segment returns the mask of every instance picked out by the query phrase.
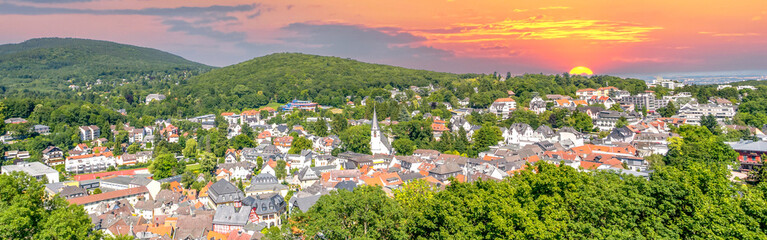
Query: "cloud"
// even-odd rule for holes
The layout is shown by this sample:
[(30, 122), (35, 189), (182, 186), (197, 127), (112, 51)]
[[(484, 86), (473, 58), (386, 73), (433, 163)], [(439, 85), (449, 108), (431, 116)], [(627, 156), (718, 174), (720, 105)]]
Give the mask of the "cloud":
[(280, 39), (287, 46), (297, 46), (302, 47), (304, 51), (316, 54), (330, 55), (357, 58), (369, 60), (380, 59), (391, 61), (395, 59), (408, 61), (414, 59), (451, 57), (452, 53), (448, 51), (424, 46), (418, 46), (418, 43), (425, 41), (425, 38), (406, 33), (388, 33), (378, 29), (357, 25), (329, 24), (293, 23), (282, 28), (282, 30), (295, 33), (295, 36)]
[(98, 15), (140, 15), (170, 17), (225, 17), (227, 13), (236, 12), (246, 12), (254, 10), (261, 4), (236, 5), (231, 6), (223, 5), (215, 5), (203, 7), (187, 7), (165, 8), (120, 9), (106, 9), (102, 10), (92, 9), (79, 9), (55, 7), (39, 7), (22, 5), (7, 3), (0, 3), (0, 14), (5, 15), (39, 15), (62, 14), (75, 14)]
[(570, 7), (564, 6), (550, 6), (546, 7), (542, 7), (538, 9), (540, 10), (563, 10), (570, 9)]
[(745, 37), (756, 36), (760, 36), (760, 34), (758, 33), (723, 33), (711, 32), (707, 32), (703, 31), (705, 32), (699, 32), (699, 34), (707, 35), (715, 37)]
[(516, 13), (519, 13), (528, 11), (528, 9), (513, 9), (512, 11)]
[(261, 14), (260, 4), (228, 5), (216, 5), (201, 7), (150, 8), (132, 9), (80, 9), (56, 7), (41, 7), (4, 3), (0, 3), (0, 15), (39, 15), (62, 14), (99, 15), (129, 15), (156, 16), (161, 18), (161, 23), (168, 26), (168, 32), (183, 32), (192, 35), (203, 36), (218, 40), (234, 42), (239, 41), (245, 41), (246, 37), (245, 33), (239, 32), (223, 32), (215, 29), (211, 25), (218, 22), (235, 22), (239, 18), (229, 15), (230, 13), (241, 12), (250, 12), (258, 10), (247, 17), (250, 19), (257, 17)]
[(252, 19), (257, 17), (261, 15), (261, 10), (258, 10), (257, 12), (248, 16), (248, 19)]
[(178, 20), (171, 19), (162, 21), (162, 23), (171, 27), (167, 31), (174, 32), (183, 32), (192, 35), (205, 36), (214, 39), (233, 42), (242, 41), (246, 39), (245, 33), (239, 32), (224, 32), (216, 30), (212, 27), (208, 26), (196, 26), (195, 24), (182, 20)]
[(644, 26), (634, 23), (618, 21), (573, 19), (574, 20), (546, 20), (541, 17), (534, 17), (529, 19), (517, 20), (506, 20), (499, 22), (477, 24), (473, 23), (465, 23), (454, 26), (448, 29), (464, 29), (459, 32), (446, 32), (414, 30), (410, 33), (428, 38), (430, 42), (451, 43), (474, 42), (520, 40), (564, 39), (583, 40), (589, 40), (615, 42), (641, 42), (649, 40), (648, 33), (663, 28), (654, 26)]
[(94, 0), (17, 0), (15, 1), (21, 2), (40, 3), (50, 4), (61, 3), (83, 2), (90, 2)]
[(651, 58), (647, 57), (628, 57), (630, 58), (622, 57), (616, 57), (612, 59), (614, 61), (628, 63), (638, 63), (642, 62), (659, 63), (675, 62), (679, 60), (666, 58), (658, 57)]

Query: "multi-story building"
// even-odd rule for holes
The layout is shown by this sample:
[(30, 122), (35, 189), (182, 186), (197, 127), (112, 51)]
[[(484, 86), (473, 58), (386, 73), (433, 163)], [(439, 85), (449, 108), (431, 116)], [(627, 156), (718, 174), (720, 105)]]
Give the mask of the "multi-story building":
[(62, 150), (55, 146), (50, 146), (43, 150), (42, 153), (42, 159), (47, 165), (52, 166), (59, 165), (64, 163), (64, 154)]
[(510, 98), (500, 98), (496, 100), (488, 107), (488, 111), (495, 114), (503, 119), (507, 119), (512, 111), (516, 110), (516, 103), (514, 99)]
[(102, 152), (104, 153), (84, 154), (86, 155), (72, 156), (68, 157), (65, 162), (65, 171), (73, 173), (90, 173), (95, 172), (104, 171), (110, 166), (116, 166), (116, 161), (112, 153), (113, 152)]
[(665, 107), (668, 103), (668, 99), (656, 99), (655, 94), (653, 93), (643, 93), (632, 96), (623, 97), (620, 101), (621, 104), (633, 104), (635, 109), (641, 109), (646, 106), (647, 111), (653, 112), (659, 108)]
[(83, 126), (79, 127), (80, 133), (81, 141), (91, 141), (99, 138), (100, 136), (100, 129), (98, 126), (92, 125), (90, 126)]
[(625, 118), (628, 124), (626, 125), (632, 125), (638, 123), (641, 117), (634, 114), (627, 114), (623, 112), (611, 111), (603, 111), (598, 113), (596, 119), (594, 119), (594, 126), (598, 127), (602, 131), (608, 131), (614, 128), (617, 123), (621, 117)]
[(243, 193), (235, 185), (228, 181), (224, 180), (220, 180), (213, 184), (212, 184), (207, 193), (212, 203), (211, 207), (216, 208), (223, 205), (238, 207), (242, 206), (241, 202), (245, 197)]
[(743, 171), (750, 171), (762, 166), (764, 159), (761, 159), (763, 155), (767, 154), (767, 142), (763, 141), (742, 141), (736, 142), (728, 143), (739, 155), (737, 160), (740, 162), (740, 169)]
[(537, 114), (541, 114), (541, 113), (545, 112), (546, 108), (546, 102), (541, 98), (537, 96), (530, 101), (529, 105), (529, 109)]
[(293, 101), (283, 106), (282, 106), (281, 110), (286, 111), (291, 111), (296, 109), (300, 110), (313, 111), (317, 108), (318, 104), (310, 101), (294, 100)]
[(731, 119), (735, 116), (736, 112), (735, 108), (731, 106), (725, 106), (713, 104), (707, 104), (689, 103), (682, 106), (679, 110), (679, 114), (673, 117), (678, 118), (682, 118), (686, 119), (688, 124), (695, 125), (699, 125), (700, 121), (703, 116), (712, 115), (716, 118), (719, 123), (723, 123), (726, 119)]

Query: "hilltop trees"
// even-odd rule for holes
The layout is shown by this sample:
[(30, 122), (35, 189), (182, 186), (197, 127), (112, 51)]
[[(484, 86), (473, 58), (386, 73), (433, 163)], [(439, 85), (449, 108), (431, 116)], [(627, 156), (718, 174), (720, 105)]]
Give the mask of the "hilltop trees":
[(354, 238), (377, 239), (405, 239), (404, 212), (394, 199), (389, 198), (380, 188), (372, 186), (361, 186), (350, 192), (345, 190), (335, 191), (322, 197), (322, 201), (320, 201), (305, 213), (299, 213), (294, 218), (297, 227), (305, 231), (304, 235), (309, 237), (320, 236), (324, 239), (347, 239)]
[(352, 151), (352, 152), (369, 154), (371, 153), (370, 138), (371, 127), (368, 125), (359, 125), (357, 126), (353, 126), (348, 128), (340, 133), (339, 137), (343, 143), (343, 147), (348, 151)]
[(75, 205), (71, 205), (61, 197), (46, 198), (43, 183), (23, 173), (15, 172), (13, 173), (0, 175), (0, 238), (5, 239), (95, 239), (101, 239), (99, 232), (92, 231), (93, 225), (82, 207)]

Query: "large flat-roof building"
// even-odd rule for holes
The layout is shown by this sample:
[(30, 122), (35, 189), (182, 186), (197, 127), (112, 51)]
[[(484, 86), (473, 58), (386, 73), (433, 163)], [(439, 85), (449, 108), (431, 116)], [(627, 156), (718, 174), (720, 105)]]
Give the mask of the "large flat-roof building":
[(1, 169), (2, 174), (9, 174), (13, 172), (24, 172), (33, 177), (39, 180), (43, 180), (43, 177), (47, 178), (48, 183), (52, 183), (59, 182), (59, 172), (50, 167), (43, 164), (39, 162), (20, 162), (15, 165), (2, 166)]

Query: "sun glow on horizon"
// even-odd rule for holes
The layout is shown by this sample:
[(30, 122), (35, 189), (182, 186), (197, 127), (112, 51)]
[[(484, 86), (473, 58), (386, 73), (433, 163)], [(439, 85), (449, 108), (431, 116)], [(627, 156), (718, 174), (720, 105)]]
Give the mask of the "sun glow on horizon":
[(593, 71), (590, 69), (584, 66), (579, 66), (572, 68), (569, 72), (569, 74), (576, 75), (593, 75)]

